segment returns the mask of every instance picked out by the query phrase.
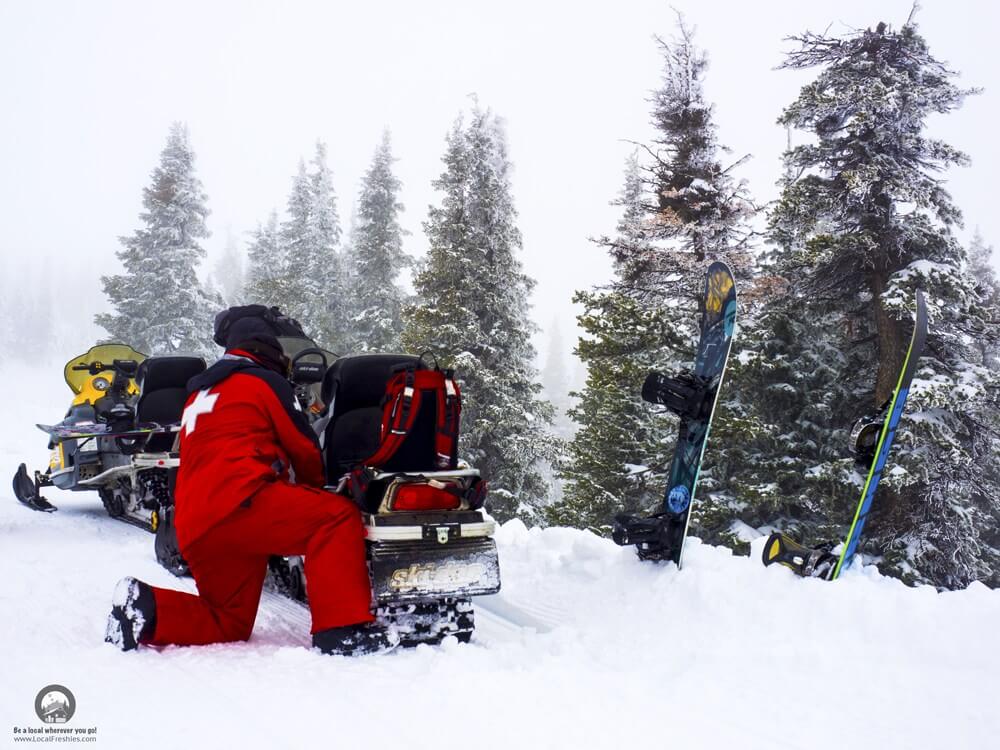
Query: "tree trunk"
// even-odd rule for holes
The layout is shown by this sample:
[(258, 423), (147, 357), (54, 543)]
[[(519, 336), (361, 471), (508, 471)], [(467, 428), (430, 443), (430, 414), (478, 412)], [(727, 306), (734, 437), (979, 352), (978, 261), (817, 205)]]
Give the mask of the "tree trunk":
[(871, 286), (874, 297), (875, 319), (878, 348), (878, 363), (875, 394), (876, 408), (890, 399), (904, 361), (906, 349), (905, 333), (901, 322), (890, 315), (884, 307), (881, 295), (887, 285), (887, 276), (877, 271), (871, 278)]

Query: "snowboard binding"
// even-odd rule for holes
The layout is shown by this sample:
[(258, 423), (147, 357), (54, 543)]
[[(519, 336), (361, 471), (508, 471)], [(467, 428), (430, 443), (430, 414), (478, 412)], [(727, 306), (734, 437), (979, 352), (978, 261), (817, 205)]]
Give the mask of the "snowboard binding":
[(879, 436), (883, 426), (890, 402), (888, 401), (873, 414), (866, 415), (858, 419), (851, 430), (850, 437), (851, 446), (854, 452), (855, 461), (860, 468), (866, 469), (873, 461), (878, 444)]
[(635, 545), (640, 559), (654, 561), (670, 560), (674, 549), (671, 518), (666, 514), (658, 514), (648, 517), (620, 514), (615, 519), (612, 531), (612, 540), (620, 546)]
[(832, 553), (833, 543), (825, 543), (815, 548), (809, 548), (799, 544), (789, 537), (779, 532), (775, 532), (767, 540), (762, 557), (765, 567), (775, 563), (783, 565), (803, 577), (814, 577), (826, 580), (831, 580), (839, 558)]
[(708, 379), (684, 370), (674, 378), (655, 371), (648, 374), (642, 387), (641, 396), (647, 402), (665, 407), (685, 421), (704, 420), (710, 416), (715, 397), (716, 385), (715, 379)]

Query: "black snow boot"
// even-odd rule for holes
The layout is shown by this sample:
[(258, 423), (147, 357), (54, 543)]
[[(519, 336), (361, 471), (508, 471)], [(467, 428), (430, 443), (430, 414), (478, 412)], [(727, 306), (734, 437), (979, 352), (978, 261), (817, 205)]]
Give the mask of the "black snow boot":
[(147, 584), (132, 577), (127, 577), (120, 580), (115, 589), (113, 596), (113, 606), (107, 622), (105, 642), (111, 643), (124, 652), (135, 649), (139, 643), (152, 636), (155, 631), (156, 621), (156, 610), (155, 599), (152, 588)]
[(350, 656), (381, 653), (391, 651), (399, 645), (400, 638), (396, 630), (372, 623), (363, 623), (354, 625), (332, 628), (317, 632), (313, 636), (313, 646), (325, 654)]

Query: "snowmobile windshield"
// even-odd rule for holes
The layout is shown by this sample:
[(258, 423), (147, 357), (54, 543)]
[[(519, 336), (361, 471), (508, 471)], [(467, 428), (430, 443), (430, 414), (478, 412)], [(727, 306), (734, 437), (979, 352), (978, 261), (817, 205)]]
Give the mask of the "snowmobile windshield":
[[(85, 365), (89, 366), (98, 363), (110, 367), (115, 360), (133, 360), (139, 363), (146, 359), (146, 355), (138, 352), (128, 345), (115, 343), (100, 345), (93, 347), (83, 354), (73, 358), (64, 367), (64, 379), (75, 395), (81, 394), (95, 376), (87, 370), (77, 370), (73, 368)], [(105, 377), (109, 382), (113, 377), (113, 373), (109, 371)]]

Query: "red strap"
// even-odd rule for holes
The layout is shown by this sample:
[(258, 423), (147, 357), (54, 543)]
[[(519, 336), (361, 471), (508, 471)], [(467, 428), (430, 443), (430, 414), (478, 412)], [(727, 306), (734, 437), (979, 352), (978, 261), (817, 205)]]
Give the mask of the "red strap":
[(395, 374), (387, 386), (383, 407), (380, 444), (375, 453), (363, 462), (365, 466), (380, 467), (390, 460), (412, 429), (421, 408), (423, 392), (434, 391), (436, 404), (435, 463), (438, 469), (454, 469), (457, 465), (457, 442), (461, 405), (461, 394), (451, 372), (444, 373), (439, 370), (408, 370)]
[(436, 461), (438, 468), (443, 470), (454, 469), (457, 464), (457, 427), (459, 423), (460, 409), (460, 392), (457, 384), (450, 374), (444, 374), (437, 390), (437, 422), (435, 441)]
[(393, 377), (387, 388), (387, 399), (384, 405), (381, 429), (381, 442), (374, 454), (364, 461), (363, 465), (378, 467), (387, 462), (396, 452), (415, 422), (421, 404), (421, 392), (416, 382), (418, 373), (407, 369)]

